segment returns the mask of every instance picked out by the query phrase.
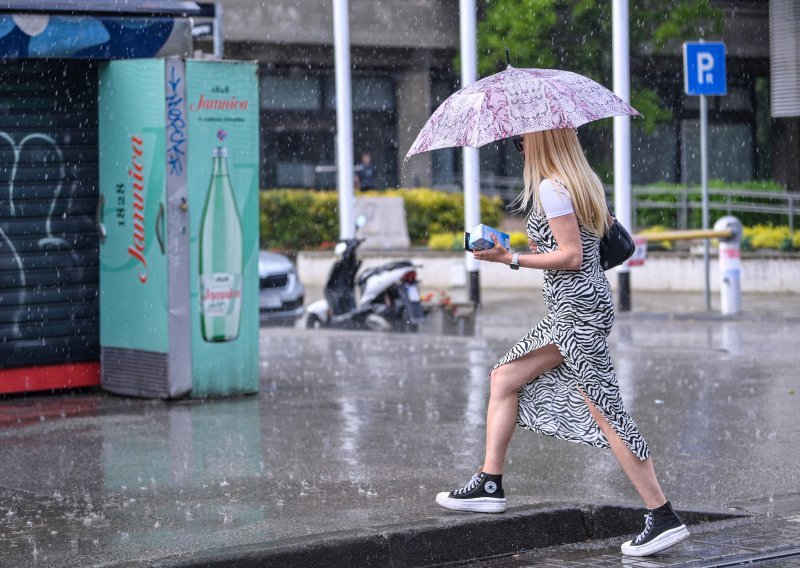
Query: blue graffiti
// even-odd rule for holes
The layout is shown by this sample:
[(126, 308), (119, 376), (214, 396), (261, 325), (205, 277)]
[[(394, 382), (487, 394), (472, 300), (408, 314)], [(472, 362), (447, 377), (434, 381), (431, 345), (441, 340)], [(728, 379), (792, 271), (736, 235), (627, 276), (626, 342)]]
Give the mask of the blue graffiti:
[(167, 93), (166, 97), (167, 111), (167, 160), (169, 167), (169, 175), (183, 175), (186, 152), (186, 122), (183, 109), (184, 98), (181, 93), (181, 83), (183, 79), (176, 72), (176, 68), (172, 65), (167, 82)]

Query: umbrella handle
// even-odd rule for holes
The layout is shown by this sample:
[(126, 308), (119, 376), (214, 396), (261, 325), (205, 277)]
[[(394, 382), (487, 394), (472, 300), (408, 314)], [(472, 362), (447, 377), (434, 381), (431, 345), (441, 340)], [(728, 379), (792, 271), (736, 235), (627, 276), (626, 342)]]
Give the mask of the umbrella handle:
[(505, 51), (506, 56), (507, 60), (507, 63), (510, 68), (511, 65), (509, 49), (506, 46)]

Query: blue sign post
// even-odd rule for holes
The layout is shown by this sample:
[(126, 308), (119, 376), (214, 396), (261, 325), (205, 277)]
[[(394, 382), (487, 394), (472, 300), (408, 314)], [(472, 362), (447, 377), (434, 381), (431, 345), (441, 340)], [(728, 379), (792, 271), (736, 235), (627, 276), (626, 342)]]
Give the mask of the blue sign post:
[[(707, 171), (707, 95), (718, 96), (727, 94), (725, 59), (725, 45), (721, 42), (684, 42), (683, 47), (684, 75), (684, 90), (687, 95), (700, 97), (701, 160), (702, 221), (704, 230), (709, 229), (709, 213)], [(704, 247), (705, 287), (706, 309), (710, 311), (711, 307), (710, 290), (709, 239), (706, 237)]]

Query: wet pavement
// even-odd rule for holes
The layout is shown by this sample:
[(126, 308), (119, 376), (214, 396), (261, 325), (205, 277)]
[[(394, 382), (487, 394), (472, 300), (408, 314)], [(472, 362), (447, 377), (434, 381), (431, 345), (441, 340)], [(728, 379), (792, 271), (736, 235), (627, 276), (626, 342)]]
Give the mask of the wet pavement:
[(791, 515), (788, 519), (770, 519), (764, 518), (712, 523), (693, 528), (690, 538), (667, 550), (647, 558), (622, 557), (619, 552), (619, 539), (606, 539), (571, 545), (551, 547), (474, 562), (457, 563), (450, 566), (477, 568), (523, 568), (531, 566), (546, 568), (582, 567), (587, 568), (615, 568), (624, 567), (647, 568), (681, 567), (692, 568), (705, 568), (757, 564), (759, 568), (800, 567), (800, 518)]
[[(262, 376), (260, 395), (235, 399), (170, 403), (109, 396), (97, 391), (0, 399), (0, 566), (38, 566), (145, 565), (182, 554), (360, 531), (388, 531), (387, 526), (459, 520), (464, 516), (442, 510), (432, 501), (436, 492), (462, 485), (482, 459), (488, 369), (545, 311), (538, 293), (486, 294), (474, 337), (266, 328), (261, 330)], [(635, 294), (633, 313), (619, 314), (609, 343), (626, 405), (649, 442), (664, 491), (678, 508), (722, 512), (750, 512), (771, 522), (800, 512), (800, 339), (800, 296), (745, 296), (747, 314), (729, 319), (702, 313), (702, 294)], [(638, 507), (638, 497), (609, 453), (518, 430), (511, 445), (504, 481), (510, 506), (522, 508), (562, 503), (614, 503)], [(616, 539), (571, 566), (609, 554), (620, 564)]]

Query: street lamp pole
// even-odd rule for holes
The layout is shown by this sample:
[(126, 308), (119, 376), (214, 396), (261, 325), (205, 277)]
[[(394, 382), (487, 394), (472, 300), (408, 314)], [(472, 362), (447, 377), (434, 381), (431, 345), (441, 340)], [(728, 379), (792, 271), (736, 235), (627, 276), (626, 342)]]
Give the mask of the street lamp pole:
[[(460, 36), (461, 78), (462, 88), (474, 83), (477, 79), (476, 0), (460, 0)], [(479, 150), (475, 148), (463, 147), (463, 180), (465, 231), (469, 231), (480, 223), (480, 175)], [(465, 252), (465, 261), (470, 295), (470, 299), (476, 306), (480, 304), (479, 263), (470, 252)]]
[[(614, 116), (613, 144), (614, 180), (614, 212), (617, 219), (628, 229), (632, 229), (631, 198), (631, 156), (630, 115)], [(612, 10), (613, 89), (616, 95), (626, 102), (630, 102), (629, 30), (628, 0), (613, 0)], [(630, 269), (626, 262), (618, 267), (619, 311), (631, 311)]]
[(223, 6), (221, 2), (215, 2), (214, 7), (213, 34), (212, 36), (213, 44), (213, 54), (216, 59), (223, 59), (224, 55), (224, 45), (223, 22)]
[(352, 238), (355, 233), (353, 161), (353, 141), (350, 54), (349, 19), (349, 0), (333, 0), (334, 47), (335, 55), (335, 85), (336, 107), (336, 143), (337, 181), (339, 201), (339, 233), (340, 239)]

